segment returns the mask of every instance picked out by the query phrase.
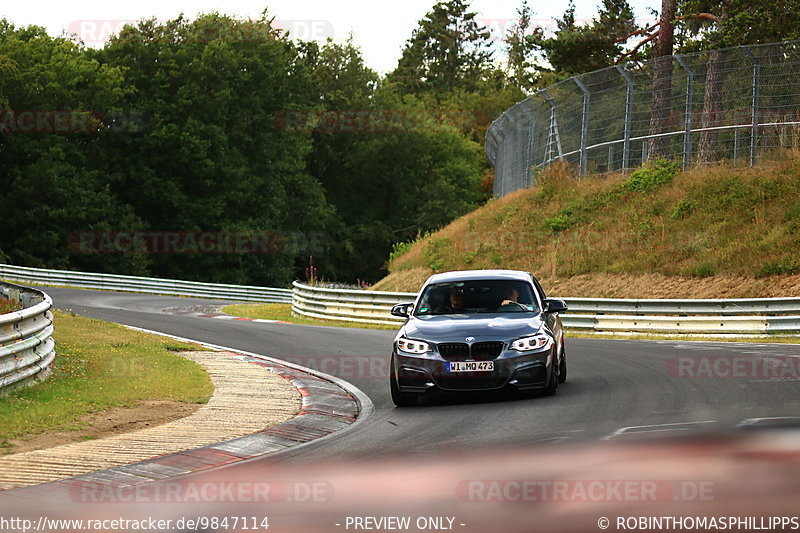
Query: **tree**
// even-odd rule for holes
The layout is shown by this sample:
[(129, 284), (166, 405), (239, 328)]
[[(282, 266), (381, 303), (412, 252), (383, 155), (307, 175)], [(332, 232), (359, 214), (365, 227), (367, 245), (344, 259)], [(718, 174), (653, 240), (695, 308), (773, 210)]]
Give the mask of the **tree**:
[(389, 113), (380, 131), (364, 132), (339, 158), (339, 178), (329, 192), (344, 224), (337, 238), (338, 246), (330, 253), (331, 261), (351, 277), (372, 281), (380, 278), (393, 243), (410, 240), (421, 233), (437, 229), (478, 206), (481, 199), (479, 188), (481, 172), (485, 160), (478, 144), (466, 139), (458, 129), (415, 100), (400, 101), (395, 94), (377, 95), (376, 114), (386, 109)]
[(127, 27), (96, 55), (101, 61), (125, 71), (130, 90), (121, 109), (134, 110), (147, 118), (147, 125), (137, 132), (107, 138), (104, 156), (117, 165), (109, 177), (113, 189), (153, 231), (268, 232), (282, 235), (286, 246), (267, 253), (228, 253), (162, 254), (153, 256), (153, 271), (162, 276), (236, 283), (285, 284), (296, 275), (295, 257), (304, 254), (304, 245), (326, 230), (333, 214), (320, 183), (306, 171), (306, 159), (311, 147), (310, 133), (288, 127), (279, 120), (290, 110), (310, 108), (314, 94), (307, 63), (293, 43), (280, 34), (267, 19), (242, 20), (211, 13), (191, 22), (182, 18), (161, 23), (151, 20)]
[(483, 161), (478, 145), (466, 139), (473, 126), (459, 123), (460, 113), (455, 116), (441, 110), (463, 109), (461, 91), (451, 91), (443, 95), (424, 94), (419, 96), (401, 94), (390, 83), (376, 84), (378, 76), (365, 65), (357, 47), (349, 40), (342, 44), (329, 42), (308, 56), (317, 95), (314, 100), (320, 102), (319, 119), (306, 125), (312, 130), (313, 148), (307, 159), (310, 171), (324, 186), (328, 200), (336, 209), (336, 221), (329, 234), (332, 245), (314, 256), (321, 273), (325, 278), (375, 281), (382, 276), (382, 269), (394, 243), (413, 238), (417, 233), (435, 229), (477, 205), (479, 176)]
[[(652, 53), (653, 75), (651, 103), (650, 134), (655, 135), (668, 132), (670, 124), (670, 101), (672, 89), (674, 30), (674, 20), (676, 13), (676, 0), (662, 0), (662, 7), (656, 41)], [(668, 141), (667, 137), (656, 137), (651, 140), (651, 156), (656, 157), (666, 156)]]
[[(698, 160), (707, 162), (715, 158), (718, 133), (714, 128), (719, 126), (723, 102), (721, 93), (726, 71), (722, 68), (723, 54), (719, 49), (724, 47), (781, 41), (800, 37), (800, 0), (787, 1), (767, 0), (757, 3), (741, 0), (663, 0), (661, 17), (658, 23), (632, 33), (628, 37), (639, 36), (640, 40), (632, 50), (623, 55), (636, 57), (638, 50), (655, 39), (657, 44), (652, 50), (655, 63), (652, 97), (651, 134), (661, 133), (668, 129), (669, 121), (668, 100), (670, 96), (673, 64), (671, 58), (676, 21), (682, 53), (708, 49), (706, 65), (705, 88), (700, 124), (701, 130), (698, 145)], [(664, 140), (654, 140), (651, 153), (665, 153), (666, 145)]]
[(683, 49), (690, 52), (699, 49), (710, 49), (706, 65), (705, 93), (701, 118), (701, 130), (697, 157), (701, 161), (711, 161), (715, 159), (718, 134), (717, 130), (709, 129), (719, 125), (723, 101), (721, 93), (726, 71), (722, 68), (723, 55), (718, 48), (772, 42), (800, 38), (800, 0), (781, 1), (765, 0), (755, 3), (743, 0), (684, 0), (680, 7), (681, 18), (687, 22), (682, 29), (687, 42)]
[(108, 187), (105, 168), (96, 155), (109, 112), (125, 93), (121, 70), (100, 63), (88, 56), (85, 49), (66, 39), (49, 37), (44, 28), (33, 26), (17, 28), (3, 18), (0, 22), (0, 175), (0, 211), (4, 216), (0, 228), (0, 245), (9, 261), (19, 264), (48, 267), (103, 266), (106, 271), (122, 271), (135, 274), (146, 270), (146, 258), (133, 254), (122, 256), (103, 256), (80, 254), (69, 248), (70, 235), (80, 232), (132, 228), (141, 229), (141, 222)]
[(624, 43), (636, 28), (633, 12), (627, 0), (603, 0), (597, 15), (589, 25), (581, 26), (575, 22), (575, 6), (572, 1), (560, 19), (556, 20), (557, 29), (555, 37), (540, 40), (539, 46), (547, 60), (555, 71), (567, 75), (573, 75), (603, 68), (612, 65), (622, 52)]
[(533, 88), (536, 81), (535, 71), (536, 63), (531, 59), (537, 48), (537, 44), (543, 40), (544, 30), (539, 26), (534, 26), (532, 19), (533, 13), (526, 0), (522, 4), (517, 10), (518, 19), (504, 37), (507, 54), (507, 66), (506, 75), (508, 82), (517, 86), (524, 90), (529, 90)]
[(436, 3), (431, 11), (422, 19), (405, 46), (397, 67), (387, 78), (405, 93), (432, 92), (444, 92), (455, 89), (475, 90), (492, 69), (492, 56), (489, 30), (477, 22), (475, 12), (470, 12), (466, 0), (449, 0)]
[(315, 51), (307, 56), (315, 93), (323, 107), (330, 110), (360, 109), (368, 104), (379, 82), (379, 77), (377, 73), (365, 65), (360, 49), (355, 44), (352, 33), (344, 43), (338, 44), (329, 39), (321, 50), (316, 43), (303, 43), (303, 46), (316, 47)]

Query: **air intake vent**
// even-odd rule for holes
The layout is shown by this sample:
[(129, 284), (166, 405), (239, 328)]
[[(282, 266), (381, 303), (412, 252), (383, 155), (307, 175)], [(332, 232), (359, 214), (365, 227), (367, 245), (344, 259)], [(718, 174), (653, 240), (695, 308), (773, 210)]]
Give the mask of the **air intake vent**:
[(449, 361), (480, 360), (490, 360), (494, 359), (500, 355), (504, 346), (504, 342), (495, 341), (491, 342), (482, 342), (476, 343), (471, 346), (465, 343), (443, 343), (438, 345), (438, 351), (443, 358)]

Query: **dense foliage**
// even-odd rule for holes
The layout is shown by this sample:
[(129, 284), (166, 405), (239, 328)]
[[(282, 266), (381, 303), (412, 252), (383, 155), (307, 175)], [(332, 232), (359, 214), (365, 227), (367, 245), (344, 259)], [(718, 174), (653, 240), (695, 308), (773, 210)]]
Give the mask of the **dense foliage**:
[[(51, 37), (39, 26), (18, 27), (0, 18), (0, 214), (0, 261), (23, 265), (278, 286), (303, 275), (311, 255), (322, 279), (376, 281), (393, 249), (444, 225), (488, 200), (491, 175), (481, 147), (490, 121), (531, 91), (564, 76), (613, 64), (635, 45), (637, 27), (627, 0), (603, 0), (593, 21), (578, 25), (570, 5), (552, 36), (533, 23), (533, 10), (523, 1), (516, 22), (498, 47), (466, 0), (436, 2), (408, 39), (396, 70), (382, 76), (368, 68), (353, 41), (320, 43), (293, 41), (266, 18), (245, 20), (213, 13), (194, 20), (144, 21), (126, 27), (101, 49), (92, 49), (63, 37)], [(795, 37), (800, 0), (755, 10), (745, 2), (684, 0), (677, 3), (682, 22), (677, 32), (682, 49)], [(718, 14), (717, 18), (692, 18), (700, 9)], [(267, 246), (251, 246), (260, 237)]]

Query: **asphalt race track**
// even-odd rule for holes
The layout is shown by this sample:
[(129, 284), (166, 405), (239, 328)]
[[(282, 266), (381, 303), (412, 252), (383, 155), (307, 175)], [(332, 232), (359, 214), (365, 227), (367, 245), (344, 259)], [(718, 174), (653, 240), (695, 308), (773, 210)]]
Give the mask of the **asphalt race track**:
[(440, 396), (417, 407), (397, 409), (389, 399), (388, 366), (393, 331), (275, 324), (198, 317), (195, 312), (228, 302), (221, 301), (47, 287), (57, 309), (283, 359), (316, 368), (346, 380), (365, 392), (375, 405), (375, 412), (355, 430), (281, 456), (281, 460), (303, 462), (318, 459), (342, 459), (395, 456), (399, 454), (481, 450), (496, 446), (569, 441), (594, 441), (608, 437), (623, 439), (647, 433), (662, 435), (733, 429), (747, 420), (780, 417), (798, 417), (780, 422), (800, 425), (800, 345), (582, 339), (567, 339), (568, 380), (554, 397), (515, 397), (497, 394), (465, 397)]

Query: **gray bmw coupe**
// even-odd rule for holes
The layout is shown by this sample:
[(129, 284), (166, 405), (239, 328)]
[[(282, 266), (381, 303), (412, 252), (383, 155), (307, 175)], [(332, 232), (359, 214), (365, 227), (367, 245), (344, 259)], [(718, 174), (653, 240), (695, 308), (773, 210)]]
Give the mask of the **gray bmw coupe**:
[(426, 281), (415, 302), (394, 305), (391, 314), (407, 318), (394, 340), (391, 367), (390, 385), (393, 402), (398, 406), (414, 405), (420, 395), (437, 391), (485, 391), (505, 388), (518, 391), (541, 390), (550, 395), (555, 394), (559, 383), (565, 381), (567, 373), (563, 330), (558, 314), (568, 309), (562, 300), (548, 299), (538, 281), (528, 272), (509, 270), (475, 270), (451, 272), (433, 275)]

